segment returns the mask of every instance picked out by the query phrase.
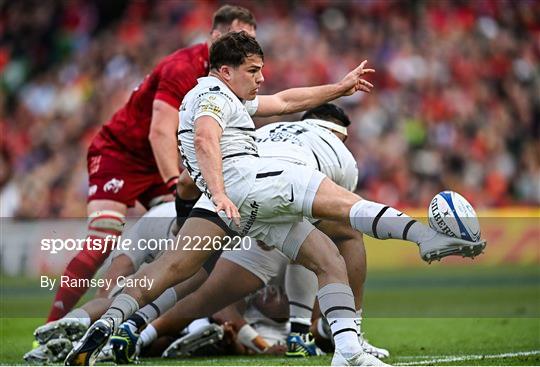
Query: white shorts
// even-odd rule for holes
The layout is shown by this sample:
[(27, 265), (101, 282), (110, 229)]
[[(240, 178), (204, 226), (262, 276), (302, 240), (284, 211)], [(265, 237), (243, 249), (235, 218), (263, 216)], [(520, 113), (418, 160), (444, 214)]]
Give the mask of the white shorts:
[[(230, 188), (226, 179), (225, 185), (227, 194), (239, 209), (241, 220), (240, 228), (236, 227), (231, 219), (227, 218), (223, 212), (218, 213), (228, 226), (243, 236), (247, 235), (262, 241), (267, 245), (276, 247), (291, 259), (295, 260), (300, 246), (308, 235), (314, 228), (304, 217), (310, 217), (314, 198), (320, 184), (326, 176), (312, 168), (274, 159), (260, 158), (252, 161), (253, 165), (247, 169), (256, 170), (255, 179), (241, 183), (237, 178)], [(194, 207), (214, 211), (215, 207), (209, 198), (203, 195)], [(239, 190), (248, 193), (239, 196), (235, 187), (240, 184)], [(254, 177), (245, 173), (245, 177)]]
[(176, 213), (174, 201), (158, 205), (152, 208), (131, 227), (126, 233), (122, 235), (122, 241), (131, 240), (131, 247), (128, 249), (115, 249), (110, 256), (111, 260), (121, 255), (127, 255), (131, 260), (136, 271), (139, 269), (143, 263), (151, 263), (161, 252), (166, 247), (164, 241), (174, 241), (174, 237), (171, 233), (171, 229), (176, 219)]
[(256, 240), (251, 239), (251, 246), (249, 250), (244, 249), (231, 251), (226, 251), (222, 252), (221, 257), (237, 264), (255, 275), (263, 281), (265, 285), (275, 278), (281, 278), (290, 260), (283, 253), (276, 249), (269, 250), (265, 250), (256, 244)]

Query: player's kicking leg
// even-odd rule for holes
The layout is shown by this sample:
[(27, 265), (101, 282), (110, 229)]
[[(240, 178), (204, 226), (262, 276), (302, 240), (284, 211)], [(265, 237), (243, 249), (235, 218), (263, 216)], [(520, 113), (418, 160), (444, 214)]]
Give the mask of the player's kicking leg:
[(471, 242), (444, 235), (413, 219), (404, 213), (386, 205), (366, 200), (338, 186), (326, 177), (318, 188), (312, 207), (312, 213), (314, 217), (335, 220), (345, 223), (349, 223), (352, 228), (377, 239), (400, 239), (418, 243), (421, 258), (428, 262), (453, 255), (460, 255), (466, 257), (474, 257), (481, 254), (486, 245), (486, 241)]
[[(451, 255), (460, 255), (472, 257), (481, 253), (485, 246), (485, 240), (474, 243), (455, 238), (448, 237), (435, 231), (393, 208), (365, 200), (354, 194), (338, 186), (328, 179), (324, 177), (317, 189), (311, 210), (313, 217), (339, 221), (350, 224), (352, 228), (378, 239), (394, 238), (412, 241), (419, 245), (421, 258), (426, 261)], [(364, 352), (360, 353), (356, 352), (358, 346), (353, 343), (348, 345), (352, 337), (352, 330), (356, 330), (356, 326), (348, 328), (340, 325), (340, 320), (354, 319), (357, 315), (353, 305), (338, 318), (331, 313), (326, 311), (327, 306), (322, 302), (322, 298), (319, 294), (319, 302), (322, 313), (329, 321), (336, 348), (332, 364), (345, 365), (369, 364), (373, 362), (365, 360)], [(343, 340), (343, 334), (350, 334), (342, 331), (347, 329), (351, 331), (349, 340)], [(344, 294), (351, 290), (343, 288)]]

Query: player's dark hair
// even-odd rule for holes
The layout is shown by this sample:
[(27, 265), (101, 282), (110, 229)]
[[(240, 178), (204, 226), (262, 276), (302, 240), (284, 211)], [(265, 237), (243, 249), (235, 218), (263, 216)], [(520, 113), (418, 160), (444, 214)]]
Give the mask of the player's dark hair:
[(301, 120), (310, 119), (317, 119), (329, 121), (337, 123), (340, 125), (347, 127), (352, 123), (349, 118), (342, 108), (334, 104), (330, 103), (326, 103), (311, 109), (305, 112), (301, 119)]
[(214, 30), (220, 27), (228, 27), (236, 20), (247, 24), (252, 26), (256, 29), (256, 22), (255, 18), (251, 12), (247, 9), (239, 6), (228, 5), (224, 5), (215, 12), (213, 17), (212, 30)]
[(226, 65), (233, 67), (237, 67), (244, 63), (245, 59), (253, 55), (259, 55), (264, 61), (264, 55), (262, 50), (255, 38), (243, 31), (239, 32), (231, 32), (222, 36), (211, 45), (210, 52), (210, 69), (218, 70), (221, 66)]

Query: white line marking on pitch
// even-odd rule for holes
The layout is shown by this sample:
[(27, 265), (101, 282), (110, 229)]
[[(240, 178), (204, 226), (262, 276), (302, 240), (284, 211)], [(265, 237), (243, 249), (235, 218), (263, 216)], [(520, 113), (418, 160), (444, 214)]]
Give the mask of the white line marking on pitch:
[(428, 360), (418, 361), (412, 362), (396, 363), (395, 365), (403, 366), (426, 365), (442, 363), (451, 362), (455, 362), (473, 360), (504, 358), (523, 356), (540, 355), (540, 349), (535, 351), (523, 352), (509, 353), (486, 355), (476, 355), (454, 356), (449, 356)]

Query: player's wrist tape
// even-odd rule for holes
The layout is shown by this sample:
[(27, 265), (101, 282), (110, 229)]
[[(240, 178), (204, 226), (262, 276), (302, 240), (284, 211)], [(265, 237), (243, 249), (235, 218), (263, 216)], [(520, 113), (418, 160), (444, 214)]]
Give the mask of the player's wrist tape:
[(175, 194), (176, 192), (176, 188), (179, 178), (179, 176), (174, 176), (170, 178), (169, 178), (165, 184), (169, 192)]
[(253, 350), (258, 353), (264, 352), (270, 345), (248, 324), (245, 324), (239, 331), (237, 337), (238, 341), (243, 345)]

